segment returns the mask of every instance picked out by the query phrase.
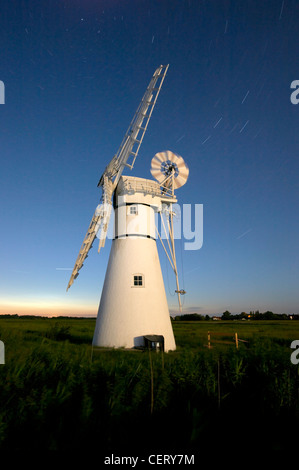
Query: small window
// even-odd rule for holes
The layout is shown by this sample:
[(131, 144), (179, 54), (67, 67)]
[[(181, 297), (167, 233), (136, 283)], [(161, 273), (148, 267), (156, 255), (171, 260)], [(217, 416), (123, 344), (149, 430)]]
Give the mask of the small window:
[(134, 287), (142, 287), (143, 285), (143, 275), (137, 274), (139, 275), (134, 275), (133, 278), (134, 279), (133, 282)]
[(137, 215), (138, 213), (138, 207), (136, 205), (132, 205), (131, 207), (130, 205), (130, 215)]

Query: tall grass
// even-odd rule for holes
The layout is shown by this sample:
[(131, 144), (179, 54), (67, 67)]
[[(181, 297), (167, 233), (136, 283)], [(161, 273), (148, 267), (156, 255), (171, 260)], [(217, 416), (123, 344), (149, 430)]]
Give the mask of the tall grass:
[[(298, 395), (299, 387), (298, 367), (290, 363), (290, 351), (282, 338), (268, 336), (262, 340), (252, 334), (249, 347), (218, 346), (210, 350), (204, 347), (205, 339), (195, 345), (193, 337), (188, 344), (188, 336), (177, 334), (178, 351), (163, 355), (137, 351), (104, 350), (91, 351), (93, 324), (85, 322), (80, 323), (47, 321), (38, 324), (33, 321), (21, 324), (10, 322), (0, 325), (0, 337), (6, 345), (6, 364), (0, 368), (0, 450), (19, 450), (86, 451), (95, 446), (101, 452), (133, 450), (138, 436), (143, 435), (142, 451), (171, 450), (178, 449), (203, 451), (213, 447), (215, 441), (226, 446), (231, 442), (241, 444), (253, 439), (258, 446), (265, 442), (269, 449), (288, 448), (287, 434), (280, 431), (287, 426), (290, 433), (298, 425), (299, 407)], [(247, 435), (254, 425), (255, 432)]]

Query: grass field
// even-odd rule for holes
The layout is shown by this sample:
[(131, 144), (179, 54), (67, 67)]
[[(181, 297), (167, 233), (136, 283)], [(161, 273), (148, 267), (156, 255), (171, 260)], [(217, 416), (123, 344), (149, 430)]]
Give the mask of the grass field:
[[(104, 349), (92, 350), (91, 343), (96, 319), (71, 319), (48, 318), (26, 319), (20, 318), (0, 318), (0, 339), (5, 343), (5, 365), (0, 365), (0, 451), (43, 451), (83, 452), (94, 447), (100, 453), (119, 452), (126, 455), (135, 455), (141, 452), (158, 453), (190, 452), (209, 453), (216, 447), (225, 450), (245, 446), (255, 452), (266, 449), (273, 454), (277, 451), (292, 452), (294, 443), (292, 439), (299, 424), (299, 368), (290, 361), (290, 343), (299, 337), (299, 321), (230, 321), (172, 322), (178, 349), (168, 354)], [(236, 349), (233, 339), (236, 332), (244, 342)], [(212, 349), (207, 348), (207, 331), (211, 331)], [(136, 438), (143, 436), (143, 444), (136, 449)], [(229, 343), (214, 343), (213, 339)]]

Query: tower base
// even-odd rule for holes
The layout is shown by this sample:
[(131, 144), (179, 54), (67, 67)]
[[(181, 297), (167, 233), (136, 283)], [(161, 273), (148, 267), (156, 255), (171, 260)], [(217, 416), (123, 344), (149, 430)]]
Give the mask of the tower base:
[(143, 237), (127, 237), (113, 240), (99, 308), (93, 340), (93, 346), (121, 348), (131, 348), (145, 346), (145, 336), (155, 335), (164, 336), (164, 351), (175, 350), (176, 347), (168, 307), (156, 243), (154, 239)]

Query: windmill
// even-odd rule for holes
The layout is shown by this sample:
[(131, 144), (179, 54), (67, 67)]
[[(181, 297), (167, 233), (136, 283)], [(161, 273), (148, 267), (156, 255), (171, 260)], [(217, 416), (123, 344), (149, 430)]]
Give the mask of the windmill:
[[(117, 347), (130, 348), (144, 346), (146, 338), (154, 341), (159, 337), (165, 351), (176, 349), (156, 243), (157, 236), (159, 238), (175, 273), (178, 299), (181, 311), (180, 296), (185, 293), (179, 286), (175, 254), (172, 204), (177, 202), (174, 190), (183, 185), (188, 177), (189, 170), (181, 157), (169, 151), (157, 153), (152, 160), (151, 171), (156, 180), (122, 175), (124, 168), (133, 168), (151, 116), (169, 66), (161, 65), (155, 72), (148, 86), (139, 106), (116, 154), (106, 168), (97, 185), (102, 188), (102, 199), (94, 213), (79, 253), (67, 287), (67, 291), (78, 276), (96, 237), (99, 239), (98, 251), (104, 247), (112, 211), (114, 208), (114, 234), (100, 302), (92, 346)], [(168, 249), (155, 225), (156, 214), (160, 214), (161, 223), (165, 231)]]

